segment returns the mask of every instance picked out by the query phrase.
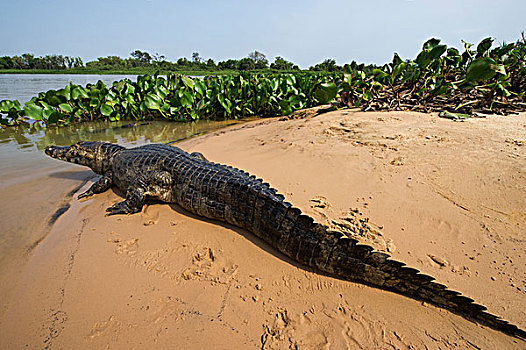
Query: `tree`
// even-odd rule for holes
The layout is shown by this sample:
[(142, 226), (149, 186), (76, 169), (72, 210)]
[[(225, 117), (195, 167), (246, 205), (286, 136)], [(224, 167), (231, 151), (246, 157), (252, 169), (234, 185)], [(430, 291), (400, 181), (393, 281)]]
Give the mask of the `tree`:
[(148, 64), (150, 63), (152, 59), (151, 55), (147, 52), (143, 52), (139, 50), (136, 50), (130, 54), (131, 56), (139, 61), (143, 64)]
[(309, 70), (320, 71), (325, 71), (329, 72), (340, 71), (343, 69), (341, 66), (337, 66), (335, 60), (333, 59), (327, 59), (323, 61), (323, 62), (309, 68)]
[(299, 68), (298, 66), (291, 62), (286, 60), (279, 56), (277, 56), (274, 61), (270, 66), (271, 69), (282, 70), (298, 70)]
[(9, 69), (13, 68), (13, 61), (11, 57), (9, 56), (2, 56), (4, 57), (0, 57), (0, 69)]
[(238, 69), (246, 71), (247, 70), (251, 70), (256, 69), (256, 63), (252, 58), (248, 57), (249, 58), (243, 58), (240, 60), (239, 61)]
[(268, 68), (268, 60), (267, 60), (265, 55), (259, 51), (255, 50), (254, 52), (249, 53), (248, 58), (252, 60), (255, 64), (255, 69), (263, 69)]
[(215, 63), (213, 59), (211, 58), (209, 58), (206, 62), (206, 68), (209, 70), (215, 70), (217, 68)]
[(203, 60), (202, 59), (199, 54), (198, 52), (194, 52), (193, 54), (192, 52), (192, 58), (193, 62), (198, 63), (199, 63)]
[(159, 55), (161, 54), (157, 53), (153, 55), (152, 60), (158, 64), (163, 61), (165, 60), (165, 56), (163, 55)]
[(227, 59), (229, 60), (219, 62), (218, 65), (218, 67), (222, 70), (235, 70), (239, 69), (239, 61), (232, 59)]

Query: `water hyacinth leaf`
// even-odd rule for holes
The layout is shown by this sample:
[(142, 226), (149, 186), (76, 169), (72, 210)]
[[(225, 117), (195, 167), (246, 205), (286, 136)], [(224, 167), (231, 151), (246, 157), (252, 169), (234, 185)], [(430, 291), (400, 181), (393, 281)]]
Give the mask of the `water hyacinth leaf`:
[(19, 100), (4, 100), (0, 101), (0, 112), (8, 112), (12, 109), (19, 111), (20, 109), (20, 103), (17, 101)]
[(365, 101), (370, 101), (372, 98), (372, 93), (368, 90), (364, 92), (362, 98)]
[(482, 55), (490, 49), (493, 43), (493, 38), (489, 37), (487, 37), (480, 42), (477, 47), (477, 53), (480, 55)]
[(91, 98), (90, 101), (89, 106), (95, 109), (99, 108), (100, 104), (100, 102), (98, 98)]
[(169, 94), (169, 90), (164, 86), (163, 85), (159, 85), (157, 88), (157, 94), (163, 99)]
[(181, 105), (186, 108), (190, 108), (193, 106), (194, 100), (193, 96), (190, 92), (186, 91), (181, 95), (180, 101)]
[(446, 52), (447, 48), (447, 45), (437, 45), (433, 47), (429, 53), (429, 57), (431, 61), (432, 60), (436, 59)]
[(218, 95), (217, 98), (221, 105), (225, 110), (228, 113), (226, 114), (231, 114), (231, 110), (230, 108), (231, 106), (231, 102), (227, 99), (222, 96), (223, 95)]
[(372, 74), (373, 72), (373, 74), (376, 78), (380, 78), (380, 79), (388, 76), (389, 75), (380, 69), (373, 69)]
[(66, 113), (70, 114), (72, 112), (72, 108), (71, 105), (70, 105), (66, 103), (63, 103), (59, 105), (60, 110)]
[(170, 109), (170, 105), (169, 104), (165, 102), (161, 107), (161, 111), (165, 113), (169, 113)]
[(105, 116), (110, 116), (112, 114), (113, 110), (112, 106), (110, 104), (106, 103), (105, 103), (101, 105), (100, 110), (101, 114)]
[(392, 63), (393, 66), (396, 66), (402, 63), (403, 62), (399, 55), (395, 52), (393, 56)]
[(39, 106), (32, 102), (28, 102), (25, 106), (23, 110), (24, 110), (24, 115), (29, 118), (35, 120), (42, 120), (43, 116), (43, 108)]
[(182, 76), (182, 80), (185, 85), (190, 89), (193, 90), (195, 85), (193, 80), (190, 78), (186, 76)]
[(56, 123), (61, 119), (62, 115), (62, 114), (56, 111), (52, 111), (54, 112), (48, 117), (48, 123), (56, 124), (54, 123)]
[(144, 103), (147, 109), (159, 110), (162, 104), (163, 104), (163, 100), (158, 96), (150, 93), (145, 96)]
[(441, 40), (436, 38), (432, 38), (428, 40), (423, 44), (422, 50), (429, 50), (435, 47), (439, 44)]
[(43, 109), (43, 118), (47, 120), (51, 115), (52, 114), (55, 112), (53, 109)]
[(201, 80), (197, 80), (195, 83), (195, 91), (199, 94), (197, 95), (202, 96), (205, 94), (206, 90), (206, 84)]
[(506, 74), (504, 66), (495, 62), (492, 58), (486, 57), (479, 57), (472, 62), (467, 68), (465, 81), (468, 83), (480, 81), (484, 81), (492, 78), (498, 73), (505, 75)]
[(391, 77), (392, 80), (396, 79), (400, 74), (404, 72), (406, 68), (406, 64), (402, 62), (394, 67), (393, 70)]
[(314, 98), (319, 102), (323, 104), (332, 101), (336, 96), (339, 90), (338, 86), (335, 83), (332, 82), (328, 83), (324, 83), (319, 85), (314, 92)]

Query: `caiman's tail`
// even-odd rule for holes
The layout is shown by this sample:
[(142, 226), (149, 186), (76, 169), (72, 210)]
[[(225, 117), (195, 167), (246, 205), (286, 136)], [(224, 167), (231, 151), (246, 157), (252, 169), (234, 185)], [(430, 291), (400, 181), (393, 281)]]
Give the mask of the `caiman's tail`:
[(421, 300), (449, 310), (466, 318), (513, 336), (526, 340), (526, 332), (494, 315), (485, 312), (486, 308), (457, 292), (448, 290), (446, 286), (433, 282), (434, 278), (420, 273), (414, 268), (406, 267), (404, 263), (392, 260), (385, 253), (376, 251), (370, 246), (363, 244), (338, 232), (329, 230), (326, 226), (314, 222), (311, 217), (301, 214), (300, 210), (283, 201), (281, 196), (271, 192), (264, 196), (260, 192), (255, 203), (250, 229), (276, 247), (285, 254), (301, 263), (335, 275), (343, 279), (360, 282), (395, 292), (412, 298)]

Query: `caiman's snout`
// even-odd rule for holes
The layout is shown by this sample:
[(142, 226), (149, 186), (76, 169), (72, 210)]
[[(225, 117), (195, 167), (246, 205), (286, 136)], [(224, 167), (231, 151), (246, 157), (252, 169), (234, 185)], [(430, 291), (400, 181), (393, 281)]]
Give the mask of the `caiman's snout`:
[(64, 160), (66, 160), (66, 155), (68, 151), (70, 148), (70, 146), (58, 146), (50, 145), (45, 148), (45, 153), (49, 156), (53, 158)]

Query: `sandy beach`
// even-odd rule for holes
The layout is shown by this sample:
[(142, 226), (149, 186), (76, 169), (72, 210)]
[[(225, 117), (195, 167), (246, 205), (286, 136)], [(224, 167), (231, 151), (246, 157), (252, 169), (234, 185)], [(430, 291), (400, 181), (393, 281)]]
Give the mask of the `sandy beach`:
[[(121, 193), (112, 190), (85, 200), (68, 199), (70, 206), (28, 254), (26, 262), (7, 273), (0, 288), (0, 295), (7, 295), (0, 317), (0, 349), (104, 349), (257, 349), (525, 349), (525, 342), (470, 321), (448, 311), (397, 294), (320, 274), (296, 263), (245, 230), (195, 216), (174, 205), (152, 203), (137, 215), (105, 217), (105, 208), (123, 199)], [(203, 153), (209, 160), (238, 167), (267, 181), (297, 207), (317, 221), (352, 236), (433, 277), (441, 283), (487, 307), (490, 312), (526, 330), (526, 115), (478, 118), (456, 123), (433, 114), (402, 112), (363, 112), (343, 110), (305, 118), (278, 118), (258, 120), (181, 142), (176, 145), (187, 151)], [(58, 187), (61, 177), (72, 187), (81, 185), (87, 168), (72, 166), (77, 175), (71, 175), (72, 168), (59, 168), (53, 178)], [(79, 193), (96, 180), (95, 174)]]

